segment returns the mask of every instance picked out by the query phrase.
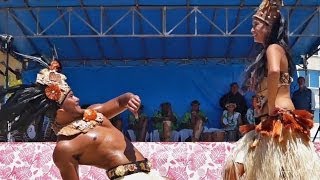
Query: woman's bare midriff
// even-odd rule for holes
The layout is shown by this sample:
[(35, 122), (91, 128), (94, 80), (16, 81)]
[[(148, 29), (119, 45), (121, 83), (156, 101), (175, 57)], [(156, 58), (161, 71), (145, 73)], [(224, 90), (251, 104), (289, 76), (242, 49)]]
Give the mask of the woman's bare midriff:
[[(289, 110), (293, 110), (295, 109), (290, 97), (290, 87), (286, 85), (287, 86), (280, 86), (278, 89), (277, 95), (275, 101), (275, 106), (280, 108)], [(269, 113), (268, 112), (268, 107), (267, 102), (262, 109), (261, 113), (260, 113), (261, 115)], [(259, 95), (263, 95), (267, 97), (267, 93), (268, 93), (267, 89), (262, 93)]]
[(289, 110), (293, 110), (295, 109), (290, 96), (290, 86), (286, 85), (284, 86), (280, 86), (278, 89), (277, 97), (276, 98), (275, 102), (275, 106), (280, 108)]

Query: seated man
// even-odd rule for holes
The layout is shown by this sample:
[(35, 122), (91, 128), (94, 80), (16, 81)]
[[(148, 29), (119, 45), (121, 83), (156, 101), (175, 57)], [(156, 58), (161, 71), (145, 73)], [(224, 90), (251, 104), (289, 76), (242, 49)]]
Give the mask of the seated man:
[(186, 112), (182, 120), (179, 124), (181, 124), (178, 126), (182, 129), (179, 132), (181, 140), (182, 141), (184, 141), (190, 137), (191, 137), (191, 141), (194, 142), (199, 141), (200, 136), (203, 130), (203, 124), (207, 121), (207, 117), (205, 115), (200, 109), (200, 105), (199, 101), (195, 100), (191, 102), (191, 108), (190, 112)]
[(129, 115), (129, 129), (127, 130), (130, 137), (131, 141), (135, 141), (144, 142), (146, 139), (147, 130), (148, 120), (147, 116), (143, 111), (144, 108), (142, 104), (139, 109), (136, 116), (132, 114)]
[(126, 93), (102, 104), (97, 104), (90, 106), (86, 109), (82, 109), (79, 105), (79, 99), (75, 96), (66, 82), (66, 77), (58, 72), (48, 70), (44, 70), (39, 73), (37, 77), (37, 83), (33, 86), (21, 89), (14, 93), (9, 99), (0, 111), (1, 118), (0, 125), (7, 121), (11, 123), (11, 130), (19, 129), (23, 126), (27, 126), (33, 121), (33, 117), (40, 113), (44, 113), (54, 118), (53, 128), (58, 137), (57, 143), (53, 153), (53, 160), (55, 164), (59, 169), (63, 179), (68, 180), (79, 179), (78, 169), (79, 165), (89, 165), (105, 169), (107, 176), (111, 179), (121, 178), (124, 177), (130, 179), (164, 179), (151, 170), (149, 162), (125, 137), (119, 130), (112, 125), (109, 119), (117, 115), (127, 109), (135, 114), (140, 106), (140, 100), (138, 96), (131, 93)]
[(179, 137), (177, 130), (176, 132), (177, 126), (177, 116), (173, 113), (171, 105), (169, 102), (165, 102), (160, 105), (160, 111), (159, 111), (154, 115), (153, 120), (154, 131), (152, 132), (153, 136), (153, 141), (159, 141), (161, 138), (161, 141), (167, 142), (172, 141), (177, 142)]

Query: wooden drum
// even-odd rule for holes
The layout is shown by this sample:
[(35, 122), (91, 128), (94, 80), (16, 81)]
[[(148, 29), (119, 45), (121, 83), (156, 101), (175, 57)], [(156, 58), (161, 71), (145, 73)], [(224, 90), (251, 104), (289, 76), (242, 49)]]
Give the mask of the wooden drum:
[(211, 133), (209, 132), (206, 132), (202, 133), (202, 134), (201, 138), (202, 136), (202, 141), (207, 142), (212, 142)]
[(172, 122), (170, 121), (163, 121), (163, 141), (168, 142), (170, 141), (171, 137), (171, 130)]
[(211, 134), (212, 138), (212, 141), (215, 142), (224, 142), (225, 140), (225, 133), (226, 135), (225, 131), (219, 130), (221, 131), (216, 131), (212, 132), (212, 136)]
[(233, 142), (238, 140), (238, 131), (236, 130), (230, 130), (226, 131), (226, 137), (228, 138), (226, 138), (228, 142)]
[(196, 120), (195, 126), (193, 128), (193, 141), (198, 141), (202, 132), (203, 128), (203, 122), (202, 120), (198, 120), (197, 122)]
[(141, 142), (144, 142), (146, 138), (147, 128), (147, 124), (148, 122), (146, 118), (143, 118), (139, 119), (139, 124), (137, 132), (138, 131), (137, 135), (138, 133), (138, 137), (137, 140)]

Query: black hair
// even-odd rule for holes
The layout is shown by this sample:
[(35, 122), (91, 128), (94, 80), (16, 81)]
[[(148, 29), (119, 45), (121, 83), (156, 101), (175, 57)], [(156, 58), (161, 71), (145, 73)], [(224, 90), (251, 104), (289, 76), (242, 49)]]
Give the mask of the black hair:
[[(283, 18), (281, 14), (280, 15), (277, 19), (276, 19), (272, 25), (272, 28), (270, 33), (267, 38), (266, 43), (264, 47), (258, 56), (257, 56), (255, 61), (250, 65), (249, 65), (245, 71), (244, 79), (243, 84), (245, 86), (249, 86), (253, 89), (257, 90), (259, 85), (267, 73), (266, 68), (266, 51), (268, 47), (272, 44), (277, 44), (281, 46), (285, 51), (288, 62), (289, 68), (288, 66), (290, 76), (292, 77), (294, 73), (295, 69), (295, 67), (288, 49), (288, 40), (287, 23), (285, 19)], [(251, 80), (254, 79), (254, 81)]]
[(301, 79), (305, 80), (306, 79), (302, 76), (300, 76), (296, 79), (299, 81)]
[(169, 106), (171, 106), (171, 103), (169, 102), (164, 102), (160, 104), (160, 107)]
[(91, 105), (89, 104), (85, 104), (81, 106), (82, 109), (86, 109)]
[(191, 103), (191, 105), (195, 104), (200, 105), (200, 102), (197, 100), (193, 100)]
[[(20, 130), (25, 130), (34, 120), (39, 118), (39, 116), (45, 116), (54, 121), (57, 111), (60, 107), (59, 103), (53, 100), (51, 100), (45, 95), (45, 91), (46, 85), (42, 85), (38, 83), (35, 83), (31, 85), (21, 85), (4, 89), (0, 91), (0, 103), (4, 99), (9, 95), (10, 95), (9, 99), (1, 106), (0, 113), (0, 131), (8, 133), (8, 131)], [(46, 68), (47, 68), (50, 61), (45, 57), (41, 55), (41, 60), (40, 64)], [(60, 68), (58, 72), (62, 69), (62, 63), (56, 59), (52, 59), (58, 62)], [(8, 122), (11, 126), (10, 130), (8, 128)], [(40, 60), (30, 59), (34, 61), (38, 62)], [(68, 97), (66, 95), (63, 101)]]
[(234, 85), (238, 86), (238, 83), (236, 82), (232, 82), (230, 85), (230, 87), (233, 87)]

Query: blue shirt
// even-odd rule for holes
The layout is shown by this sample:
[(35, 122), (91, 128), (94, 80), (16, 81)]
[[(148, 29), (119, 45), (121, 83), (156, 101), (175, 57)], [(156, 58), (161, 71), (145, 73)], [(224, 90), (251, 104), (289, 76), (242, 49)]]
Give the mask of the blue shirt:
[(311, 98), (312, 94), (311, 90), (305, 87), (304, 88), (296, 90), (293, 94), (292, 99), (294, 105), (296, 109), (311, 111)]

